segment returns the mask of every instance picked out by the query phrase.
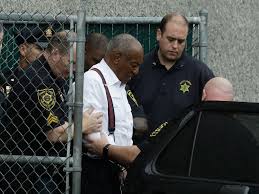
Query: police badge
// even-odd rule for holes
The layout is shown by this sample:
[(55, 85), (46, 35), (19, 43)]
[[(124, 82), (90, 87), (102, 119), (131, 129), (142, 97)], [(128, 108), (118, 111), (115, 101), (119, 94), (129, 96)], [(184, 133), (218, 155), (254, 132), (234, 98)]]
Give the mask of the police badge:
[(56, 102), (56, 96), (55, 92), (53, 88), (45, 88), (47, 89), (37, 90), (37, 92), (38, 100), (41, 106), (45, 109), (49, 111), (55, 106)]
[(184, 95), (187, 91), (187, 94), (190, 90), (191, 85), (192, 85), (190, 81), (188, 80), (182, 80), (179, 85), (180, 85), (180, 89), (178, 90), (182, 91), (182, 92)]

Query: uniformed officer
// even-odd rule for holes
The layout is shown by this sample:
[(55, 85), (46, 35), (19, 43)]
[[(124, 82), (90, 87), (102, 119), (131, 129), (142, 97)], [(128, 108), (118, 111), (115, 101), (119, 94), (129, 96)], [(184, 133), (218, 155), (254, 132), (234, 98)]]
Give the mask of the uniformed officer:
[[(68, 126), (67, 117), (67, 112), (68, 108), (65, 101), (67, 84), (67, 80), (69, 73), (69, 66), (70, 58), (69, 54), (70, 46), (68, 39), (69, 34), (63, 31), (57, 33), (51, 37), (50, 41), (42, 55), (28, 67), (13, 88), (8, 97), (7, 102), (7, 115), (4, 120), (7, 131), (6, 152), (14, 154), (49, 156), (47, 155), (64, 156), (65, 152), (65, 148), (63, 142), (67, 142), (67, 135), (66, 130)], [(36, 194), (39, 190), (47, 192), (55, 193), (58, 189), (53, 181), (54, 177), (51, 176), (50, 171), (47, 171), (42, 168), (37, 168), (34, 180), (29, 180), (32, 182), (36, 181), (34, 185)], [(101, 113), (95, 113), (91, 114), (85, 113), (83, 123), (83, 134), (87, 128), (93, 128), (98, 129), (101, 125)]]
[(183, 16), (177, 13), (172, 13), (163, 17), (158, 28), (156, 35), (158, 46), (144, 57), (144, 62), (140, 67), (139, 74), (129, 84), (131, 89), (139, 101), (143, 106), (149, 122), (149, 129), (153, 130), (155, 128), (161, 123), (178, 115), (186, 108), (200, 102), (203, 88), (207, 81), (214, 76), (211, 70), (203, 63), (184, 53), (189, 25), (187, 19)]
[(133, 140), (134, 144), (138, 143), (138, 142), (142, 141), (143, 137), (147, 131), (148, 129), (148, 125), (146, 116), (144, 112), (143, 106), (140, 104), (139, 103), (135, 97), (135, 96), (128, 86), (126, 86), (127, 97), (132, 111), (133, 121)]
[(3, 69), (3, 73), (7, 82), (4, 84), (4, 88), (6, 95), (8, 95), (12, 89), (12, 88), (17, 82), (24, 72), (32, 62), (36, 60), (42, 53), (43, 49), (47, 47), (48, 41), (49, 33), (47, 38), (46, 33), (40, 27), (36, 26), (33, 27), (33, 28), (25, 26), (22, 30), (15, 33), (15, 41), (17, 45), (19, 52), (19, 59), (17, 60), (17, 64), (15, 64), (10, 70), (10, 67), (6, 67)]

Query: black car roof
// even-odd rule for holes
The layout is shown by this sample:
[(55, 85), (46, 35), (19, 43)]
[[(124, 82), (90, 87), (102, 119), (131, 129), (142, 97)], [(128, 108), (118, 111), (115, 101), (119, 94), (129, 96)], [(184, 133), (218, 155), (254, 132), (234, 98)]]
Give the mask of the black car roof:
[(223, 101), (208, 101), (201, 103), (197, 108), (198, 111), (206, 110), (217, 111), (236, 112), (242, 112), (255, 113), (259, 113), (259, 103), (243, 102), (237, 102), (233, 101), (229, 102)]

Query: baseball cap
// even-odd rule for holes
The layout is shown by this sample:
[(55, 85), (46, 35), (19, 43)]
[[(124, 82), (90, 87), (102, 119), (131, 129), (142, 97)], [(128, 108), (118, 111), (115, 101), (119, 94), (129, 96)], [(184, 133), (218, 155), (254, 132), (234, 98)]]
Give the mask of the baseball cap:
[(25, 42), (29, 43), (33, 44), (32, 43), (36, 44), (42, 48), (46, 48), (48, 44), (48, 38), (50, 38), (50, 34), (48, 30), (49, 29), (45, 30), (41, 29), (39, 26), (35, 26), (30, 28), (27, 26), (25, 26), (25, 27), (16, 33), (16, 37), (15, 40), (18, 46), (24, 43)]

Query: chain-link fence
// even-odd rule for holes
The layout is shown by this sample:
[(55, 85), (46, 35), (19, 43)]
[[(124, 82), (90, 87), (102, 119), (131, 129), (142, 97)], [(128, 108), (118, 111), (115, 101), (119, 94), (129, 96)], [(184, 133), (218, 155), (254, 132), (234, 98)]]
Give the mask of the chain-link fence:
[[(71, 193), (73, 187), (73, 193), (80, 193), (81, 150), (82, 136), (80, 132), (82, 116), (82, 97), (85, 35), (94, 32), (99, 32), (104, 34), (109, 38), (121, 33), (128, 33), (136, 37), (142, 44), (146, 53), (156, 46), (156, 29), (162, 17), (85, 17), (83, 10), (76, 15), (48, 15), (36, 14), (0, 13), (0, 19), (3, 24), (4, 33), (3, 40), (3, 47), (1, 53), (1, 92), (5, 94), (2, 106), (4, 110), (1, 114), (0, 149), (0, 193)], [(198, 17), (188, 17), (190, 23), (186, 51), (191, 55), (206, 62), (207, 58), (207, 27), (206, 11), (202, 11)], [(55, 61), (57, 56), (71, 66), (67, 69), (62, 70), (59, 63)], [(75, 100), (72, 104), (72, 83), (74, 79), (73, 67), (75, 67)], [(63, 35), (59, 35), (55, 43), (55, 34), (60, 31), (64, 32), (68, 42), (62, 39)], [(77, 42), (77, 51), (76, 60), (73, 51), (73, 42)], [(72, 124), (74, 120), (75, 129), (72, 147)], [(61, 49), (70, 50), (70, 57), (62, 52)], [(70, 32), (77, 32), (76, 37)], [(54, 52), (56, 47), (61, 52)], [(58, 74), (55, 69), (63, 72)], [(73, 61), (77, 61), (75, 66)], [(53, 71), (53, 63), (55, 67)]]

